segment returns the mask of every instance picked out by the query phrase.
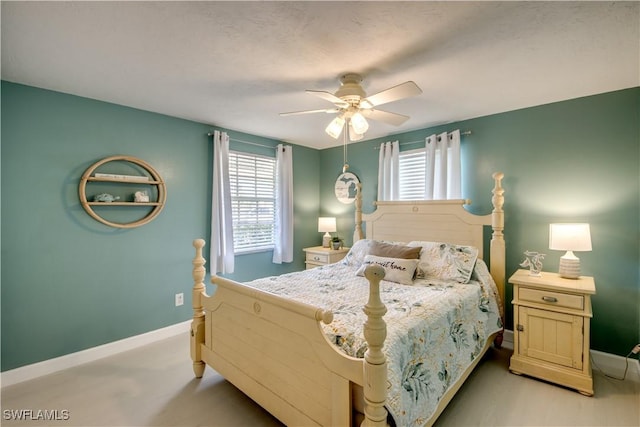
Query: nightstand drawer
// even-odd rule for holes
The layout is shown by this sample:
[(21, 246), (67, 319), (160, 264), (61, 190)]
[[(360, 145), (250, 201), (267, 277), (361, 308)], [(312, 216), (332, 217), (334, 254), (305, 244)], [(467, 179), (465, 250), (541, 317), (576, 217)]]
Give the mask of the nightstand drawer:
[(329, 254), (315, 253), (306, 252), (306, 262), (319, 263), (325, 264), (329, 263)]
[(526, 288), (521, 287), (519, 290), (519, 299), (522, 301), (528, 301), (543, 304), (558, 306), (580, 310), (584, 310), (584, 297), (581, 295), (575, 295), (542, 290)]

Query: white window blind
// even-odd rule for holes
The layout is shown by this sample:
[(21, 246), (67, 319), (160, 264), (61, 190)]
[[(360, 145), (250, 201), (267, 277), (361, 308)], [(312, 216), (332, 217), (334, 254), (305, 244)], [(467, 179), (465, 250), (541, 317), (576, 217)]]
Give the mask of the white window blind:
[(275, 158), (246, 153), (236, 152), (231, 151), (229, 155), (229, 170), (234, 238), (234, 248), (237, 253), (248, 252), (272, 249), (274, 244), (275, 212)]
[(399, 160), (399, 196), (400, 200), (421, 200), (425, 198), (425, 148), (410, 150), (399, 153), (398, 162)]

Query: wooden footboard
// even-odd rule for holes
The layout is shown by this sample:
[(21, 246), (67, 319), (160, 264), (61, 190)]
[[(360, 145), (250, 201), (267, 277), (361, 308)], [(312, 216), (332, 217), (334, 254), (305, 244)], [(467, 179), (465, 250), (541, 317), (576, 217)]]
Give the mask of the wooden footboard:
[(290, 300), (220, 277), (212, 277), (212, 283), (218, 287), (212, 297), (205, 294), (204, 277), (203, 240), (195, 240), (193, 303), (194, 315), (191, 330), (191, 353), (196, 377), (202, 377), (206, 363), (285, 424), (296, 425), (352, 426), (352, 386), (358, 385), (364, 388), (366, 426), (386, 426), (387, 412), (384, 406), (386, 399), (386, 359), (381, 350), (386, 336), (386, 325), (382, 319), (386, 309), (379, 297), (379, 282), (384, 276), (384, 269), (372, 266), (366, 273), (371, 285), (370, 297), (365, 309), (368, 319), (365, 325), (365, 335), (369, 348), (363, 360), (346, 356), (329, 343), (319, 322), (330, 323), (333, 318), (332, 313), (316, 307)]

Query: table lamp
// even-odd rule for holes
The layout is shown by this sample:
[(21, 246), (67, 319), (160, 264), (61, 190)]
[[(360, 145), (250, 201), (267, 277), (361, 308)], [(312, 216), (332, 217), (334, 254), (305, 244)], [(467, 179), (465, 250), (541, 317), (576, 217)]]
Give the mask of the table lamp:
[(336, 217), (319, 217), (318, 222), (318, 232), (324, 232), (322, 247), (329, 247), (332, 236), (329, 234), (332, 232), (336, 232), (337, 228), (336, 227)]
[(549, 235), (549, 248), (552, 250), (563, 250), (568, 251), (560, 258), (559, 273), (561, 277), (572, 279), (577, 279), (580, 275), (580, 259), (574, 255), (572, 251), (591, 251), (592, 249), (589, 224), (585, 223), (556, 223), (550, 224)]

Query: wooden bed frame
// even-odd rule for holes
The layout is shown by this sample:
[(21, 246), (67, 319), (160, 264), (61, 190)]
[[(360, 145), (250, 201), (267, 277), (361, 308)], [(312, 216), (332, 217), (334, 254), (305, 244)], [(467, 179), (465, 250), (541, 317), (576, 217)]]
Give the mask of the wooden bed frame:
[[(218, 287), (212, 296), (207, 295), (204, 283), (205, 271), (202, 251), (205, 241), (199, 239), (192, 242), (197, 251), (193, 263), (193, 319), (191, 327), (190, 349), (195, 376), (201, 378), (207, 364), (286, 425), (352, 426), (358, 411), (364, 412), (364, 426), (387, 426), (387, 411), (385, 407), (387, 384), (386, 358), (382, 350), (386, 336), (386, 325), (383, 319), (386, 309), (380, 298), (379, 283), (385, 271), (378, 267), (369, 267), (365, 275), (370, 283), (369, 299), (364, 309), (368, 319), (363, 328), (368, 347), (364, 359), (350, 357), (340, 352), (325, 337), (320, 322), (331, 323), (332, 313), (321, 308), (283, 298), (221, 277), (213, 276), (210, 281)], [(493, 210), (489, 215), (479, 216), (471, 214), (464, 209), (465, 200), (439, 201), (378, 202), (376, 212), (362, 216), (360, 190), (356, 202), (356, 229), (354, 240), (363, 238), (362, 221), (366, 222), (367, 238), (379, 240), (412, 241), (416, 240), (439, 241), (476, 246), (479, 250), (479, 257), (483, 256), (483, 227), (491, 225), (493, 231), (490, 246), (490, 272), (497, 286), (504, 310), (505, 257), (502, 173), (494, 173)], [(482, 357), (478, 357), (461, 378), (442, 398), (434, 414), (425, 425), (432, 425)], [(487, 351), (493, 339), (496, 346), (501, 346), (502, 336), (500, 332), (488, 340), (483, 351)]]

